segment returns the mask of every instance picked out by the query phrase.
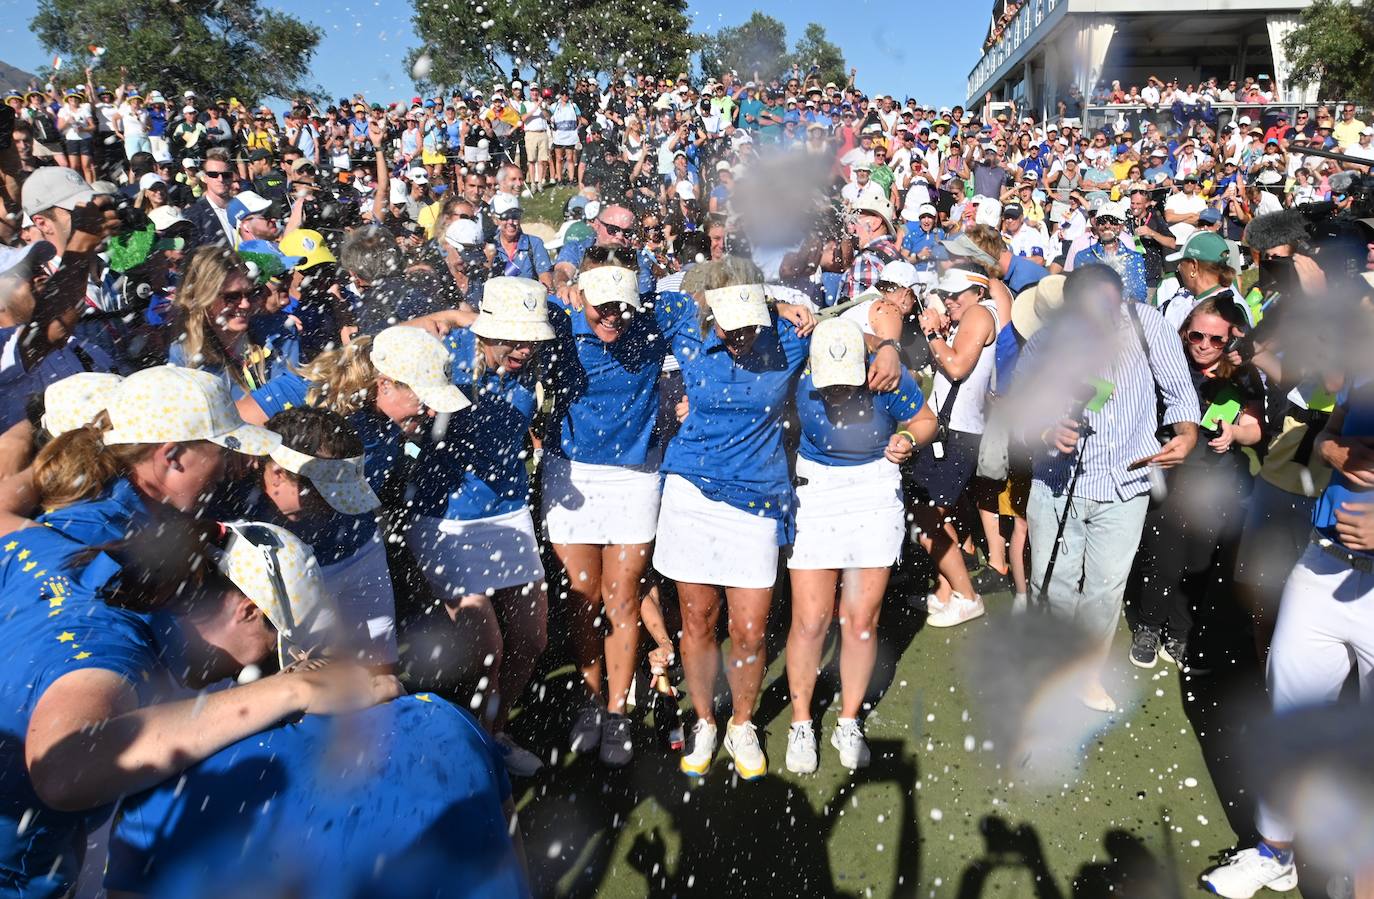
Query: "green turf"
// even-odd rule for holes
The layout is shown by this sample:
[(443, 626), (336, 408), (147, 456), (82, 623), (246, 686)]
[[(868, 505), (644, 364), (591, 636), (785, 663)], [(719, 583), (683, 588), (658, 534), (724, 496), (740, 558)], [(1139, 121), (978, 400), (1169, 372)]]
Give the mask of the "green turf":
[[(820, 772), (810, 776), (793, 776), (783, 767), (789, 717), (780, 645), (788, 610), (778, 607), (770, 624), (772, 655), (756, 722), (765, 729), (771, 773), (755, 782), (738, 782), (722, 754), (706, 778), (690, 782), (642, 726), (631, 768), (607, 772), (593, 757), (560, 755), (553, 769), (517, 786), (525, 839), (538, 895), (871, 896), (1173, 896), (1190, 894), (1211, 856), (1237, 842), (1199, 743), (1220, 741), (1223, 724), (1215, 719), (1235, 694), (1235, 678), (1181, 678), (1170, 665), (1142, 672), (1125, 664), (1124, 626), (1114, 654), (1113, 692), (1134, 702), (1114, 722), (1086, 741), (1086, 758), (1078, 771), (1052, 783), (1027, 784), (1024, 770), (989, 740), (1025, 706), (972, 695), (965, 667), (980, 654), (1010, 678), (1003, 700), (1020, 686), (1019, 660), (988, 642), (1008, 626), (1006, 595), (990, 598), (988, 617), (951, 630), (922, 628), (923, 617), (891, 595), (885, 605), (877, 687), (886, 686), (866, 724), (874, 764), (855, 775), (841, 769), (827, 739), (836, 712), (824, 712)], [(543, 704), (525, 720), (566, 705), (572, 683), (566, 666), (543, 680)], [(566, 745), (566, 722), (554, 718), (538, 731), (544, 746)], [(833, 670), (822, 674), (818, 702), (839, 688)], [(1230, 808), (1236, 826), (1245, 828), (1250, 810), (1241, 803)], [(1220, 784), (1231, 764), (1220, 748), (1214, 751)]]
[(556, 187), (546, 189), (520, 200), (525, 219), (529, 221), (544, 223), (556, 229), (563, 221), (563, 209), (568, 199), (576, 192), (574, 187)]

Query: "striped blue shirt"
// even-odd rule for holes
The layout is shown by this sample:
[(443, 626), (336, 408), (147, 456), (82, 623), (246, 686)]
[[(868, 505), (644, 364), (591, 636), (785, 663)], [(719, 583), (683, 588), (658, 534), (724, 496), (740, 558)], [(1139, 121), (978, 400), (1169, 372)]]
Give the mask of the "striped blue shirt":
[[(1116, 386), (1101, 412), (1086, 412), (1086, 418), (1094, 433), (1078, 442), (1084, 463), (1074, 496), (1101, 502), (1125, 500), (1150, 492), (1148, 470), (1127, 471), (1132, 462), (1158, 453), (1156, 383), (1164, 405), (1162, 425), (1200, 421), (1199, 403), (1179, 336), (1169, 328), (1157, 309), (1137, 303), (1133, 305), (1149, 347), (1148, 359), (1125, 303), (1121, 304), (1116, 334), (1117, 350), (1096, 375)], [(1037, 384), (1039, 389), (1054, 389), (1055, 373), (1065, 368), (1065, 361), (1085, 352), (1086, 341), (1094, 339), (1078, 329), (1046, 327), (1031, 338), (1018, 365), (1018, 381)], [(1067, 490), (1077, 454), (1062, 455), (1051, 452), (1037, 456), (1033, 476), (1057, 493)], [(1057, 384), (1067, 394), (1077, 385)]]

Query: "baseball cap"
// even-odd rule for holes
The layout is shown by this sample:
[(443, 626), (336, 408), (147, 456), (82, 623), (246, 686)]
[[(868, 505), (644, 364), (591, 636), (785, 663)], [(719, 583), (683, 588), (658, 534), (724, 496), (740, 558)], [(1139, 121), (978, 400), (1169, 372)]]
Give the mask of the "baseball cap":
[(445, 229), (444, 239), (450, 245), (461, 250), (479, 246), (483, 243), (482, 227), (475, 221), (470, 219), (457, 219)]
[(1186, 259), (1216, 263), (1229, 263), (1230, 251), (1225, 239), (1212, 231), (1195, 231), (1185, 242), (1181, 250), (1165, 257), (1167, 261), (1178, 261)]
[(498, 193), (492, 199), (491, 208), (493, 216), (498, 219), (519, 218), (523, 215), (518, 199), (508, 194)]
[(94, 189), (73, 169), (56, 166), (47, 166), (38, 168), (24, 183), (22, 189), (22, 208), (24, 214), (30, 216), (54, 208), (61, 208), (70, 211), (89, 202), (94, 195)]
[(337, 259), (328, 248), (321, 233), (311, 229), (297, 229), (286, 233), (277, 246), (283, 254), (289, 257), (300, 257), (304, 260), (296, 265), (297, 270), (307, 270), (321, 263), (335, 263)]
[(810, 373), (814, 387), (819, 388), (834, 386), (860, 386), (866, 382), (866, 354), (862, 329), (856, 322), (840, 318), (829, 318), (818, 323), (812, 333), (809, 354)]
[(532, 279), (499, 276), (490, 279), (484, 284), (479, 313), (470, 330), (478, 336), (501, 341), (543, 341), (553, 339), (555, 335), (548, 319), (548, 293), (542, 284)]
[(150, 211), (148, 215), (157, 232), (165, 232), (176, 224), (188, 221), (181, 213), (177, 207), (169, 206), (163, 206)]
[(876, 215), (883, 219), (889, 230), (893, 229), (894, 210), (891, 203), (884, 197), (878, 197), (866, 195), (860, 197), (853, 207), (856, 212), (865, 212)]
[(429, 183), (428, 175), (423, 167), (412, 167), (407, 171), (406, 178), (413, 184), (417, 184), (424, 185)]
[(252, 150), (248, 157), (249, 161), (269, 161), (273, 159), (273, 155), (269, 150), (262, 148)]
[(616, 266), (604, 266), (583, 272), (578, 275), (577, 286), (582, 292), (585, 302), (594, 306), (613, 304), (622, 304), (637, 310), (642, 308), (637, 283), (637, 274), (626, 269)]
[(1199, 223), (1208, 224), (1214, 224), (1220, 222), (1222, 218), (1220, 211), (1213, 207), (1209, 206), (1199, 213)]
[(217, 554), (216, 566), (270, 621), (278, 633), (278, 654), (280, 663), (284, 666), (327, 644), (337, 622), (337, 616), (325, 589), (323, 575), (310, 547), (284, 528), (261, 522), (236, 521), (225, 523), (227, 546)]
[(716, 322), (726, 332), (748, 327), (772, 327), (773, 323), (768, 308), (765, 289), (762, 284), (747, 284), (707, 290), (705, 294), (705, 300)]
[(75, 373), (51, 384), (44, 390), (44, 410), (42, 420), (42, 427), (54, 437), (88, 424), (106, 409), (113, 392), (123, 380), (121, 376), (113, 373), (84, 371)]
[(154, 172), (145, 173), (140, 179), (138, 185), (139, 191), (145, 191), (156, 185), (161, 185), (165, 186), (166, 182), (161, 176)]
[(250, 271), (255, 282), (261, 284), (278, 277), (293, 269), (303, 261), (303, 257), (284, 255), (273, 242), (263, 239), (241, 241), (236, 251), (251, 267)]
[(1106, 202), (1098, 209), (1096, 215), (1097, 219), (1110, 218), (1123, 222), (1126, 220), (1128, 212), (1128, 204), (1122, 200), (1117, 202)]
[(912, 264), (904, 260), (896, 260), (883, 266), (878, 281), (890, 283), (898, 287), (910, 288), (917, 282), (917, 271)]
[(697, 198), (695, 185), (692, 182), (683, 180), (677, 183), (674, 189), (675, 194), (679, 199), (686, 200), (692, 200)]
[(284, 469), (307, 479), (333, 509), (345, 515), (359, 515), (380, 507), (380, 501), (366, 480), (363, 455), (341, 458), (321, 458), (302, 453), (283, 444), (269, 454), (270, 458)]
[(107, 408), (111, 426), (103, 435), (105, 445), (180, 443), (206, 440), (247, 455), (266, 455), (280, 444), (280, 436), (265, 428), (245, 423), (239, 415), (224, 380), (210, 372), (163, 364), (130, 373), (112, 392)]
[(1367, 126), (1361, 130), (1360, 134), (1363, 136), (1367, 136), (1374, 135), (1374, 127)]
[(251, 216), (265, 213), (272, 206), (270, 201), (253, 191), (242, 191), (229, 204), (226, 210), (227, 219), (231, 228), (237, 229), (243, 220)]
[(1002, 208), (1001, 215), (1001, 219), (1019, 219), (1023, 217), (1024, 211), (1020, 205), (1015, 203), (1008, 203)]
[(404, 325), (397, 325), (385, 329), (374, 337), (370, 353), (370, 359), (375, 369), (386, 377), (410, 387), (425, 406), (439, 413), (455, 413), (471, 405), (470, 401), (451, 381), (451, 355), (442, 341), (422, 329)]

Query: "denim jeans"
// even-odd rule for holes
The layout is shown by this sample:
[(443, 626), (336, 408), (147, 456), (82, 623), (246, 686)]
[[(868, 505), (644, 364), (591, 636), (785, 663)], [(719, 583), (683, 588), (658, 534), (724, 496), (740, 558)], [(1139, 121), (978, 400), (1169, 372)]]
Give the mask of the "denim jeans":
[[(1051, 615), (1076, 622), (1088, 635), (1106, 640), (1116, 631), (1126, 582), (1139, 546), (1149, 502), (1148, 494), (1122, 501), (1103, 502), (1075, 497), (1068, 516), (1062, 541), (1046, 596)], [(1032, 574), (1029, 586), (1032, 602), (1037, 601), (1054, 544), (1059, 520), (1068, 501), (1065, 494), (1056, 495), (1038, 479), (1032, 486), (1027, 509)]]

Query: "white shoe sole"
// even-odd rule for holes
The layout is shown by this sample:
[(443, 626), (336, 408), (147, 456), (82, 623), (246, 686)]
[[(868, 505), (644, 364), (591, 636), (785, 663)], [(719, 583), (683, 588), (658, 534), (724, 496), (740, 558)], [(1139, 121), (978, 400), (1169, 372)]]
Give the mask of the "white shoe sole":
[(1208, 891), (1225, 899), (1250, 899), (1266, 889), (1276, 892), (1288, 892), (1294, 890), (1298, 885), (1298, 878), (1296, 869), (1274, 880), (1259, 886), (1254, 890), (1248, 893), (1235, 892), (1225, 893), (1218, 890), (1215, 886), (1205, 875), (1202, 879), (1202, 885)]
[(810, 763), (809, 767), (800, 766), (794, 763), (794, 759), (788, 758), (786, 761), (786, 767), (789, 772), (796, 774), (814, 774), (818, 769), (818, 761)]
[(980, 606), (976, 611), (956, 620), (950, 620), (939, 618), (934, 615), (927, 616), (926, 625), (931, 627), (942, 628), (955, 627), (981, 617), (985, 614), (985, 607)]

